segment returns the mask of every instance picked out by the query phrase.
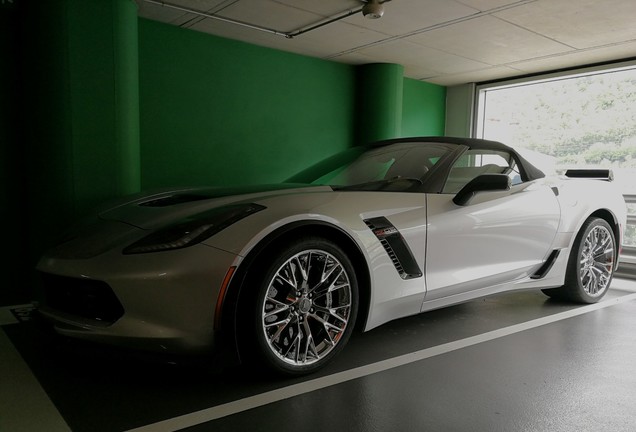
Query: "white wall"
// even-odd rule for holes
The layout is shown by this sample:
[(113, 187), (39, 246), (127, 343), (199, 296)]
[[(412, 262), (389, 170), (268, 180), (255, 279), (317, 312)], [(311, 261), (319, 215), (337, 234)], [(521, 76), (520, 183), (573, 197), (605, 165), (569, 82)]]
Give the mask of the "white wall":
[(446, 105), (446, 126), (445, 133), (448, 136), (463, 137), (471, 137), (473, 128), (473, 114), (474, 106), (475, 84), (469, 83), (447, 88)]

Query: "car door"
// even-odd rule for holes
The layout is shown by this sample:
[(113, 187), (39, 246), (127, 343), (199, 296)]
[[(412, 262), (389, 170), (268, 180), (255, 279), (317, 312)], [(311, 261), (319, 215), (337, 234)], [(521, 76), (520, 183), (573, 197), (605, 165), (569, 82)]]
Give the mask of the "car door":
[[(549, 254), (556, 235), (560, 217), (560, 207), (552, 189), (541, 180), (524, 181), (513, 156), (505, 152), (488, 150), (469, 150), (453, 164), (442, 192), (438, 194), (427, 194), (427, 213), (426, 280), (427, 287), (426, 302), (464, 293), (516, 280), (527, 276), (537, 269)], [(472, 179), (483, 173), (493, 173), (508, 174), (512, 185), (509, 191), (480, 192), (464, 206), (457, 205), (452, 201), (455, 194)]]

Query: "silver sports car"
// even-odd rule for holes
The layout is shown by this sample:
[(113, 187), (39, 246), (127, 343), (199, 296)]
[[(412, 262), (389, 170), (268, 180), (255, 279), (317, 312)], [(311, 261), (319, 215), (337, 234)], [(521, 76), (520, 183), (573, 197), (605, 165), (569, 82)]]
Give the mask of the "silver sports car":
[(56, 330), (64, 335), (144, 349), (169, 352), (194, 352), (227, 347), (245, 357), (289, 375), (317, 371), (343, 348), (355, 327), (366, 331), (394, 319), (501, 292), (539, 288), (549, 296), (585, 303), (597, 302), (606, 292), (618, 263), (620, 240), (625, 226), (626, 210), (623, 198), (613, 186), (610, 170), (573, 170), (560, 177), (547, 177), (512, 149), (498, 142), (472, 139), (428, 137), (398, 139), (352, 148), (302, 171), (283, 184), (256, 187), (172, 190), (131, 197), (102, 211), (70, 233), (38, 262), (45, 289), (39, 312), (54, 321)]

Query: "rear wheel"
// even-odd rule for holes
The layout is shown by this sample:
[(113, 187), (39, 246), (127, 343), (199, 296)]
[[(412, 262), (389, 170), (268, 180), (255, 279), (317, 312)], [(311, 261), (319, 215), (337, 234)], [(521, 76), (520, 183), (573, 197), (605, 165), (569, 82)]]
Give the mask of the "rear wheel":
[(584, 224), (576, 238), (571, 251), (567, 267), (564, 287), (542, 290), (547, 296), (583, 303), (596, 303), (606, 294), (613, 276), (616, 253), (615, 237), (612, 228), (605, 220), (598, 218), (590, 218)]
[(270, 368), (289, 375), (297, 375), (310, 373), (321, 368), (335, 356), (347, 342), (354, 327), (358, 303), (358, 293), (357, 282), (352, 264), (344, 252), (334, 243), (324, 238), (309, 238), (284, 245), (260, 271), (260, 283), (252, 311), (252, 333), (256, 343), (258, 357)]

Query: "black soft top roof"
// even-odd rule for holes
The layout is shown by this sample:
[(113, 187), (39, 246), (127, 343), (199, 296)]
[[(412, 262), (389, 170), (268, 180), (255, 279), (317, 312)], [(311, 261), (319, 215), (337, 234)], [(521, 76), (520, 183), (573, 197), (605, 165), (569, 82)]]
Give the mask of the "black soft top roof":
[(383, 146), (403, 142), (419, 142), (424, 143), (428, 142), (435, 143), (445, 143), (465, 146), (470, 149), (499, 151), (511, 153), (519, 165), (522, 176), (525, 176), (525, 180), (529, 181), (545, 177), (545, 174), (525, 159), (514, 149), (500, 142), (489, 140), (473, 138), (447, 137), (434, 136), (427, 137), (416, 137), (400, 138), (381, 141), (371, 144), (373, 146)]

